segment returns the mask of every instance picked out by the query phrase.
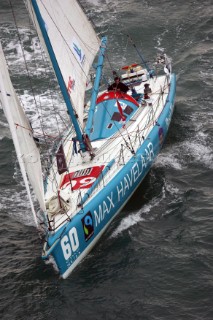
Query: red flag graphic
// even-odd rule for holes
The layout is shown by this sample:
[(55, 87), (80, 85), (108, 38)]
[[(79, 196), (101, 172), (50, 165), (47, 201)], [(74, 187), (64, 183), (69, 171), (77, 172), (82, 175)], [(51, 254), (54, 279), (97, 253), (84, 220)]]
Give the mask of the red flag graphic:
[(117, 104), (119, 112), (121, 116), (122, 121), (125, 121), (126, 119), (125, 114), (124, 116), (123, 111), (119, 101), (117, 99)]

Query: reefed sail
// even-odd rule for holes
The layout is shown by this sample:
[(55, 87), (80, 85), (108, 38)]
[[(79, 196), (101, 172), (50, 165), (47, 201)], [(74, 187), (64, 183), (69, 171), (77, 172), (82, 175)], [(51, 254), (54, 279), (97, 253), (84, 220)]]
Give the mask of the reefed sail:
[(45, 210), (43, 182), (40, 158), (40, 154), (38, 148), (35, 143), (32, 133), (32, 130), (29, 122), (21, 106), (11, 82), (6, 62), (2, 48), (0, 43), (0, 98), (5, 115), (9, 124), (13, 140), (21, 170), (30, 200), (33, 212), (35, 214), (33, 206), (28, 183), (27, 176), (32, 186), (39, 203), (42, 210)]
[[(79, 120), (82, 125), (83, 121), (84, 101), (86, 87), (89, 81), (88, 75), (92, 64), (100, 46), (100, 41), (95, 32), (91, 24), (82, 10), (78, 2), (74, 0), (70, 1), (64, 0), (57, 1), (43, 0), (25, 0), (26, 3), (39, 36), (43, 44), (46, 42), (42, 35), (41, 29), (45, 28), (64, 81), (68, 91), (74, 108), (78, 115)], [(42, 21), (38, 21), (38, 17), (41, 17)]]

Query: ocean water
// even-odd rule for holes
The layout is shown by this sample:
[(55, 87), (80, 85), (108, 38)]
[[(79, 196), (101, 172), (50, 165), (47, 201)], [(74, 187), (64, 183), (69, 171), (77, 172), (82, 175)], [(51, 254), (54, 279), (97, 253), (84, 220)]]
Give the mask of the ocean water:
[[(45, 264), (41, 258), (42, 244), (35, 227), (26, 193), (24, 188), (8, 126), (2, 110), (0, 107), (0, 267), (0, 316), (1, 320), (88, 319), (193, 320), (213, 320), (212, 298), (213, 294), (213, 105), (213, 3), (209, 0), (200, 1), (194, 0), (183, 1), (167, 0), (83, 0), (81, 2), (100, 35), (107, 34), (109, 39), (108, 58), (115, 69), (127, 64), (138, 62), (139, 58), (131, 44), (127, 40), (127, 33), (131, 36), (147, 60), (154, 58), (157, 52), (166, 51), (173, 61), (173, 69), (177, 76), (177, 87), (176, 106), (169, 133), (162, 151), (147, 177), (116, 220), (111, 225), (96, 247), (71, 275), (68, 279), (62, 281), (51, 264)], [(40, 118), (41, 112), (53, 137), (58, 134), (53, 128), (57, 121), (62, 129), (65, 125), (62, 120), (66, 115), (52, 72), (45, 61), (22, 0), (0, 0), (0, 37), (10, 68), (14, 85), (24, 105), (36, 131), (40, 132)], [(60, 104), (59, 118), (49, 117), (55, 109), (51, 106)], [(26, 72), (25, 61), (33, 80), (30, 86)], [(24, 43), (25, 62), (19, 39)], [(36, 103), (31, 92), (34, 91)]]

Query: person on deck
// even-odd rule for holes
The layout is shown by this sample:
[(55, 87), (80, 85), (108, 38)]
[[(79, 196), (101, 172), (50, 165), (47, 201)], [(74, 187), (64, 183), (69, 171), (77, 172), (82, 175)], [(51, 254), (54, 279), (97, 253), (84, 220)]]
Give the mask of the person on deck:
[(121, 82), (119, 77), (115, 77), (114, 79), (114, 83), (108, 87), (108, 91), (119, 91), (125, 93), (129, 90), (129, 87), (125, 85), (125, 84)]
[(144, 86), (144, 99), (149, 99), (150, 98), (149, 95), (152, 91), (151, 88), (150, 88), (148, 83), (147, 82)]

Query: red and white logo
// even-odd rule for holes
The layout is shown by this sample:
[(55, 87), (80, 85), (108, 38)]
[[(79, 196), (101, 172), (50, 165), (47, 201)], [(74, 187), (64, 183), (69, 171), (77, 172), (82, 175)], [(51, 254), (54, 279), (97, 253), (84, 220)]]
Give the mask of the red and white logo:
[(103, 165), (101, 166), (97, 166), (76, 171), (65, 175), (62, 182), (60, 186), (60, 189), (64, 189), (70, 185), (71, 183), (72, 187), (72, 190), (85, 189), (87, 189), (91, 187), (101, 173), (104, 167)]
[(68, 93), (71, 94), (71, 93), (74, 88), (75, 84), (75, 80), (73, 79), (69, 76), (69, 78), (67, 88)]

